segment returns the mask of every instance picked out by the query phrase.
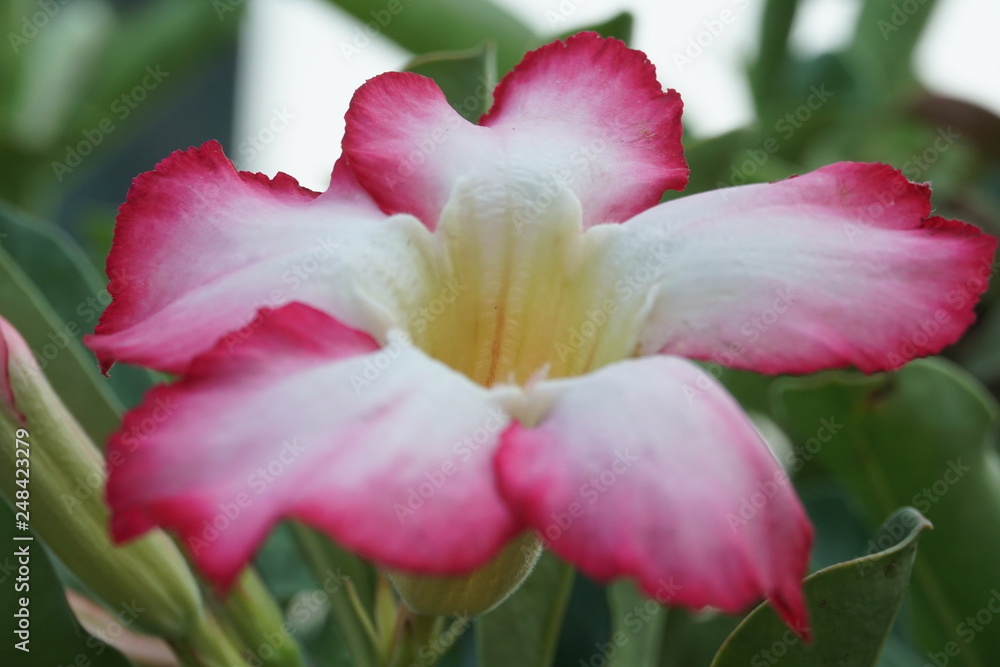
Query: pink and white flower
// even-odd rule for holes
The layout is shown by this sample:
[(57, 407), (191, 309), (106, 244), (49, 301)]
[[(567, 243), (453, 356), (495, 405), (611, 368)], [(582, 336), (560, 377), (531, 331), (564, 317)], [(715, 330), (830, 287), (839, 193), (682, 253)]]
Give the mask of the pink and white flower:
[[(729, 188), (658, 205), (664, 189), (682, 189), (689, 173), (681, 149), (680, 96), (662, 89), (647, 58), (617, 41), (583, 33), (533, 52), (497, 86), (493, 107), (476, 126), (457, 116), (433, 81), (406, 72), (380, 75), (359, 88), (348, 111), (343, 150), (326, 193), (310, 192), (290, 177), (237, 172), (215, 142), (174, 154), (136, 179), (120, 214), (108, 266), (113, 300), (89, 342), (105, 369), (119, 360), (177, 374), (179, 381), (154, 389), (125, 419), (108, 452), (123, 462), (111, 469), (108, 491), (114, 537), (123, 541), (160, 525), (181, 535), (200, 569), (222, 586), (233, 580), (277, 521), (290, 516), (323, 530), (339, 543), (387, 568), (423, 575), (460, 575), (485, 566), (518, 534), (537, 530), (554, 552), (599, 580), (629, 575), (651, 596), (668, 580), (676, 583), (672, 603), (735, 612), (768, 597), (789, 624), (802, 628), (807, 617), (801, 591), (812, 535), (805, 513), (771, 453), (732, 397), (690, 358), (768, 373), (803, 373), (849, 365), (871, 373), (941, 350), (965, 331), (986, 281), (974, 279), (992, 260), (996, 242), (972, 226), (931, 216), (930, 190), (882, 164), (838, 163), (780, 183)], [(744, 526), (731, 520), (764, 487), (771, 497)]]

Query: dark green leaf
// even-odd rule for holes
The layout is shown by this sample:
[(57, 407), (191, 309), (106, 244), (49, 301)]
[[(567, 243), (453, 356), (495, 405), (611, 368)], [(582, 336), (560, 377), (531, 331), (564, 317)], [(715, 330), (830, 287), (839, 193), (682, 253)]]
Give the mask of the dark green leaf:
[(82, 2), (60, 3), (48, 6), (51, 12), (42, 10), (42, 5), (33, 3), (26, 14), (34, 24), (40, 24), (36, 35), (19, 50), (21, 77), (13, 103), (11, 124), (5, 128), (13, 143), (29, 151), (44, 152), (62, 135), (66, 121), (78, 106), (97, 58), (116, 24), (114, 8), (105, 0), (87, 0)]
[(873, 541), (881, 550), (877, 553), (824, 569), (807, 578), (804, 587), (809, 606), (814, 643), (807, 646), (787, 628), (769, 605), (761, 605), (746, 618), (721, 648), (712, 667), (730, 667), (763, 664), (785, 667), (871, 667), (875, 665), (906, 591), (915, 557), (918, 537), (930, 524), (918, 511), (904, 507), (889, 518)]
[(977, 326), (956, 348), (956, 356), (959, 362), (984, 383), (992, 384), (1000, 381), (1000, 308), (993, 306), (981, 317)]
[(492, 91), (496, 84), (496, 54), (493, 45), (486, 45), (460, 52), (438, 52), (425, 54), (415, 58), (406, 66), (406, 70), (434, 79), (443, 92), (450, 105), (467, 120), (474, 123), (488, 110), (492, 102)]
[(95, 136), (117, 138), (120, 126), (133, 116), (154, 107), (153, 99), (183, 80), (185, 70), (204, 66), (206, 55), (234, 41), (244, 3), (240, 0), (158, 0), (132, 12), (124, 18), (108, 40), (99, 60), (92, 70), (85, 95), (76, 106), (79, 111), (69, 119), (61, 138), (65, 145), (55, 146), (54, 160), (66, 161), (68, 150), (86, 138), (83, 133), (89, 132)]
[(788, 69), (788, 40), (796, 16), (799, 0), (768, 0), (765, 6), (761, 24), (758, 56), (750, 73), (750, 81), (754, 96), (757, 101), (758, 112), (763, 111), (766, 106), (763, 102), (772, 97), (780, 87), (782, 76)]
[(544, 552), (535, 569), (520, 588), (496, 609), (480, 618), (477, 623), (476, 636), (480, 667), (548, 667), (553, 660), (573, 580), (573, 571), (570, 566), (560, 561), (549, 552)]
[(80, 249), (61, 229), (23, 214), (0, 201), (0, 272), (4, 277), (4, 284), (0, 286), (0, 313), (17, 327), (33, 349), (40, 364), (59, 395), (98, 445), (102, 445), (107, 435), (117, 426), (123, 400), (130, 405), (152, 384), (152, 376), (144, 371), (128, 367), (116, 368), (110, 381), (101, 377), (94, 356), (80, 344), (80, 337), (92, 331), (103, 309), (109, 302), (103, 280)]
[(877, 90), (882, 98), (887, 91), (900, 89), (913, 77), (910, 73), (912, 52), (937, 0), (912, 0), (908, 2), (897, 0), (867, 0), (863, 5), (855, 26), (854, 39), (847, 52), (848, 57), (853, 61), (857, 72), (865, 77), (873, 93)]
[(462, 51), (488, 43), (496, 45), (498, 66), (501, 74), (510, 70), (521, 58), (527, 50), (538, 45), (539, 39), (527, 25), (508, 12), (488, 0), (392, 0), (374, 7), (368, 0), (330, 0), (335, 4), (352, 15), (362, 23), (355, 29), (353, 43), (342, 45), (342, 51), (348, 62), (370, 44), (369, 32), (380, 33), (415, 54), (445, 51)]
[(374, 575), (371, 566), (331, 542), (325, 535), (299, 524), (293, 524), (292, 530), (301, 549), (302, 555), (324, 592), (337, 628), (356, 666), (365, 667), (376, 665), (378, 661), (374, 639), (369, 633), (352, 599), (352, 594), (356, 594), (363, 614), (371, 618), (375, 594)]
[(615, 646), (615, 651), (608, 664), (614, 667), (657, 667), (660, 663), (660, 653), (667, 616), (667, 609), (639, 593), (631, 581), (620, 581), (608, 587), (608, 596), (611, 608), (612, 624), (612, 632), (609, 642)]
[(562, 32), (558, 35), (557, 39), (564, 39), (579, 32), (586, 31), (595, 32), (604, 37), (614, 37), (628, 44), (632, 38), (634, 23), (634, 17), (630, 12), (624, 11), (603, 22), (586, 26), (582, 26)]
[[(74, 617), (68, 605), (63, 587), (41, 542), (36, 539), (29, 541), (15, 541), (15, 537), (34, 536), (29, 532), (15, 530), (14, 514), (5, 501), (0, 500), (0, 544), (4, 545), (0, 557), (0, 585), (4, 589), (0, 597), (0, 617), (3, 627), (3, 640), (0, 644), (0, 664), (14, 667), (20, 665), (54, 666), (61, 665), (87, 665), (91, 667), (125, 667), (132, 664), (113, 648), (84, 631)], [(22, 612), (21, 599), (27, 600), (28, 654), (15, 647), (23, 639), (15, 634), (22, 621), (14, 615)], [(20, 556), (13, 555), (20, 549), (28, 549), (27, 575), (18, 572)], [(27, 588), (18, 589), (17, 584)]]
[(96, 375), (93, 361), (67, 329), (65, 324), (45, 301), (44, 297), (5, 251), (0, 250), (0, 313), (15, 326), (33, 349), (48, 379), (67, 406), (95, 442), (101, 445), (117, 425), (122, 406), (107, 386)]
[(669, 613), (660, 652), (661, 658), (660, 667), (708, 667), (720, 646), (738, 625), (740, 618), (731, 615), (708, 612), (698, 613), (690, 612), (682, 608), (672, 608)]
[(830, 470), (871, 522), (889, 508), (909, 504), (924, 512), (936, 527), (921, 543), (921, 557), (914, 571), (911, 593), (914, 630), (925, 651), (940, 652), (950, 647), (961, 650), (961, 665), (991, 665), (1000, 651), (1000, 631), (975, 631), (975, 617), (989, 606), (1000, 586), (1000, 469), (995, 440), (998, 410), (995, 401), (962, 369), (938, 358), (912, 362), (898, 372), (868, 377), (843, 372), (777, 380), (774, 389), (774, 416), (799, 447), (809, 442), (815, 461)]

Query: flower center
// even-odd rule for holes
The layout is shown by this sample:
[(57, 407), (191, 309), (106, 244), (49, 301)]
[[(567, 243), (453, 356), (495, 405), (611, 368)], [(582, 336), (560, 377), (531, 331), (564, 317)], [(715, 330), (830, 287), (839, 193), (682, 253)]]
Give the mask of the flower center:
[(645, 290), (635, 291), (622, 283), (620, 267), (599, 259), (608, 231), (614, 233), (614, 226), (600, 226), (584, 232), (579, 201), (557, 182), (540, 183), (533, 173), (530, 178), (509, 178), (500, 183), (460, 181), (442, 215), (435, 235), (440, 249), (437, 283), (409, 325), (415, 343), (431, 355), (486, 387), (498, 383), (524, 384), (537, 372), (553, 378), (578, 375), (631, 355), (636, 346), (640, 325), (648, 307)]

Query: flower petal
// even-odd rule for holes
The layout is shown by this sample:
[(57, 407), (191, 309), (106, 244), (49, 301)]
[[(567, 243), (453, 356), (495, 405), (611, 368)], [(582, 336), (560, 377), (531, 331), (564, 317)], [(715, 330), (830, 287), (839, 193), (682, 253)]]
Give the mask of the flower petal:
[(300, 187), (291, 177), (279, 173), (274, 179), (235, 170), (216, 141), (200, 147), (177, 152), (135, 180), (118, 217), (114, 244), (108, 260), (109, 289), (113, 300), (87, 344), (95, 351), (105, 369), (118, 360), (180, 373), (192, 358), (211, 347), (222, 336), (243, 329), (239, 338), (256, 325), (254, 318), (260, 307), (274, 308), (292, 301), (306, 302), (329, 312), (347, 324), (380, 335), (407, 312), (421, 295), (424, 265), (420, 255), (428, 233), (410, 217), (386, 218), (360, 189), (345, 163), (337, 164), (330, 190), (322, 196)]
[[(605, 285), (625, 284), (629, 292), (652, 294), (639, 342), (642, 353), (664, 352), (767, 373), (800, 373), (852, 365), (866, 372), (895, 368), (918, 356), (933, 354), (956, 340), (974, 319), (973, 308), (987, 284), (997, 240), (972, 226), (930, 216), (929, 187), (907, 181), (896, 169), (880, 164), (838, 163), (799, 177), (772, 184), (744, 186), (697, 195), (658, 206), (614, 229), (595, 229), (592, 241), (600, 247), (593, 262)], [(623, 308), (617, 317), (635, 316), (634, 309)]]
[(128, 539), (158, 525), (178, 532), (200, 569), (223, 587), (232, 581), (278, 519), (298, 518), (330, 534), (337, 542), (383, 565), (413, 573), (462, 574), (488, 561), (522, 527), (500, 498), (493, 482), (492, 456), (508, 420), (489, 392), (398, 340), (383, 350), (368, 336), (345, 327), (307, 305), (291, 304), (269, 314), (242, 344), (231, 349), (222, 343), (194, 361), (183, 381), (154, 389), (139, 408), (129, 413), (107, 450), (110, 472), (107, 497), (113, 513), (112, 533), (118, 541)]
[(806, 573), (812, 530), (790, 484), (767, 447), (733, 399), (711, 378), (690, 362), (675, 357), (654, 357), (611, 364), (586, 377), (540, 382), (528, 404), (544, 404), (541, 421), (531, 428), (516, 424), (506, 431), (496, 462), (501, 492), (526, 521), (543, 535), (551, 549), (600, 581), (624, 575), (634, 576), (644, 591), (662, 601), (698, 608), (708, 605), (736, 613), (763, 597), (769, 597), (787, 622), (803, 633), (807, 616), (799, 583)]
[[(451, 108), (438, 87), (429, 79), (406, 73), (388, 73), (372, 79), (357, 91), (347, 114), (343, 150), (354, 173), (385, 211), (412, 213), (433, 229), (460, 178), (483, 184), (514, 179), (544, 183), (551, 192), (567, 186), (582, 202), (585, 225), (621, 221), (657, 203), (665, 188), (683, 188), (689, 175), (680, 144), (682, 102), (675, 91), (663, 92), (649, 59), (614, 39), (602, 39), (594, 33), (585, 33), (531, 52), (497, 87), (495, 107), (482, 118), (482, 127), (467, 122)], [(519, 203), (524, 206), (545, 207), (545, 200)]]
[(545, 159), (557, 169), (570, 171), (571, 187), (583, 203), (586, 226), (606, 222), (620, 222), (658, 203), (665, 189), (682, 189), (687, 185), (689, 171), (683, 155), (681, 118), (683, 103), (674, 89), (664, 92), (656, 77), (655, 67), (641, 51), (630, 49), (623, 42), (587, 31), (528, 53), (522, 62), (502, 80), (495, 91), (495, 104), (481, 120), (481, 125), (509, 132), (509, 139), (534, 159)]

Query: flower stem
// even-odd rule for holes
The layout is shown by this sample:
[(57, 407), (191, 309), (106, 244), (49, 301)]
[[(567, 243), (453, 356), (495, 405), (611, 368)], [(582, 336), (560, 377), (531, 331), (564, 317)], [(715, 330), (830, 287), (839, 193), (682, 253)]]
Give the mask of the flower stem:
[(273, 598), (254, 569), (246, 568), (232, 589), (222, 601), (221, 611), (241, 644), (256, 657), (258, 664), (268, 667), (302, 667), (304, 661), (297, 642), (286, 630), (281, 611)]
[(433, 648), (443, 626), (444, 617), (426, 616), (412, 613), (404, 604), (400, 604), (394, 638), (394, 646), (387, 663), (391, 667), (408, 667), (412, 665), (427, 667), (435, 664), (440, 656)]
[(237, 647), (233, 645), (215, 618), (206, 613), (188, 636), (184, 639), (171, 641), (171, 646), (178, 658), (185, 667), (244, 667), (247, 663)]
[[(353, 667), (379, 667), (379, 661), (374, 626), (366, 609), (368, 596), (360, 592), (367, 583), (361, 580), (364, 575), (363, 564), (351, 555), (344, 552), (323, 537), (304, 527), (293, 524), (293, 530), (302, 550), (303, 556), (322, 585), (328, 599), (334, 619), (351, 655)], [(360, 586), (355, 586), (356, 578)]]

